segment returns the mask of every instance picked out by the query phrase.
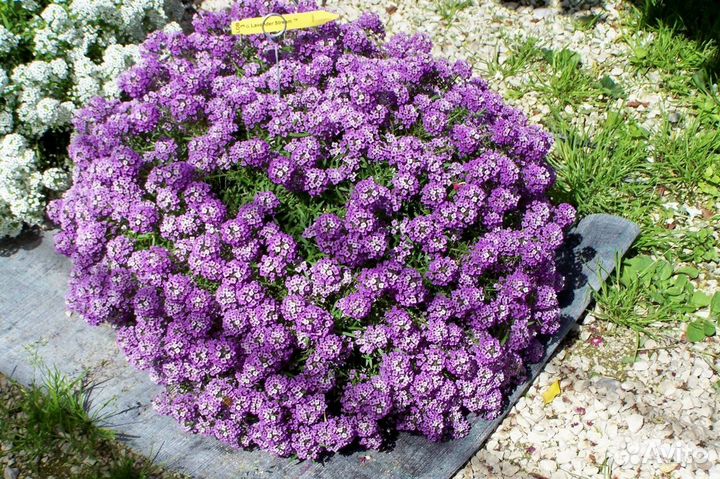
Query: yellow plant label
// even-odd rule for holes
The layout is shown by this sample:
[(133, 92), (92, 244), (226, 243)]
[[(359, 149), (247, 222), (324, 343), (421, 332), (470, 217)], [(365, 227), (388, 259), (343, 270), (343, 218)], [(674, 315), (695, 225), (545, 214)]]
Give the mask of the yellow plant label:
[(556, 397), (560, 395), (561, 391), (560, 384), (559, 380), (555, 380), (550, 386), (542, 395), (545, 404), (551, 403)]
[(266, 17), (260, 17), (250, 18), (232, 22), (231, 27), (231, 33), (235, 35), (253, 35), (266, 33), (269, 34), (281, 32), (285, 30), (292, 30), (310, 28), (320, 26), (338, 19), (340, 15), (325, 11), (319, 10), (315, 11), (281, 15), (279, 14)]

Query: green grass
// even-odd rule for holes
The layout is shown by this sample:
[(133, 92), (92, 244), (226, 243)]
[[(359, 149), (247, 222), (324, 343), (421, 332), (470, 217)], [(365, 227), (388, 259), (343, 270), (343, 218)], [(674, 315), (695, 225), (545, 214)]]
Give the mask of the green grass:
[(534, 74), (535, 90), (545, 97), (552, 100), (551, 104), (559, 105), (563, 107), (567, 105), (577, 105), (598, 97), (603, 91), (600, 84), (593, 76), (583, 69), (580, 54), (565, 48), (558, 51), (547, 49), (542, 49), (543, 57), (548, 67), (540, 67), (538, 73)]
[(647, 210), (658, 203), (653, 191), (655, 181), (651, 178), (644, 141), (648, 134), (620, 112), (608, 112), (606, 121), (598, 128), (576, 129), (558, 113), (548, 122), (556, 137), (556, 145), (550, 160), (558, 175), (556, 192), (558, 198), (576, 205), (580, 216), (602, 212), (627, 216), (633, 219), (638, 219), (647, 214)]
[(603, 97), (614, 99), (625, 98), (625, 89), (608, 75), (600, 77), (597, 71), (589, 71), (583, 67), (581, 58), (578, 53), (566, 48), (555, 50), (540, 47), (536, 40), (532, 39), (510, 47), (510, 54), (504, 62), (494, 61), (486, 69), (493, 74), (499, 71), (504, 77), (517, 75), (533, 67), (533, 71), (529, 74), (530, 81), (526, 83), (520, 96), (529, 91), (537, 92), (551, 106), (558, 108), (586, 103), (594, 104), (603, 109)]
[(473, 0), (440, 0), (437, 5), (436, 10), (444, 23), (452, 23), (459, 12), (473, 5)]
[(518, 98), (531, 91), (539, 93), (550, 105), (562, 108), (568, 105), (574, 105), (590, 101), (598, 104), (603, 95), (611, 99), (625, 98), (625, 92), (622, 86), (607, 75), (597, 79), (596, 72), (589, 72), (583, 68), (580, 55), (569, 49), (554, 50), (542, 47), (537, 38), (531, 37), (526, 39), (518, 38), (506, 40), (508, 51), (502, 60), (498, 52), (492, 60), (484, 62), (484, 73), (491, 78), (499, 75), (503, 78), (516, 77), (522, 74), (528, 79), (518, 91), (511, 91), (509, 94)]
[[(677, 33), (685, 36), (689, 39), (702, 43), (717, 42), (720, 38), (720, 11), (715, 0), (633, 0), (636, 9), (632, 18), (638, 28), (647, 29), (657, 28), (663, 25), (671, 25)], [(710, 62), (706, 65), (708, 68), (717, 67), (717, 63)]]
[[(662, 73), (662, 79), (665, 87), (677, 96), (684, 97), (697, 93), (708, 94), (704, 90), (720, 78), (720, 11), (715, 0), (636, 0), (634, 10), (629, 18), (628, 26), (636, 33), (629, 43), (633, 50), (631, 62), (637, 69), (648, 71), (655, 68)], [(648, 33), (652, 34), (652, 40), (648, 38)]]
[(84, 375), (74, 379), (68, 379), (56, 370), (43, 369), (42, 381), (26, 387), (0, 377), (0, 442), (10, 444), (14, 455), (19, 460), (18, 467), (27, 475), (31, 473), (36, 477), (72, 477), (76, 479), (142, 479), (159, 476), (162, 472), (153, 463), (154, 459), (142, 458), (122, 448), (117, 441), (116, 432), (106, 427), (110, 417), (102, 413), (106, 405), (101, 405), (95, 409), (98, 413), (91, 412), (93, 386)]
[(56, 371), (46, 371), (43, 383), (24, 390), (20, 410), (27, 420), (24, 434), (15, 437), (13, 442), (25, 450), (41, 452), (50, 442), (61, 439), (66, 435), (70, 435), (71, 439), (80, 438), (90, 443), (114, 438), (114, 432), (95, 426), (102, 418), (90, 412), (90, 395), (93, 387), (81, 377), (70, 381)]
[(519, 38), (508, 40), (508, 51), (503, 61), (500, 61), (499, 51), (495, 56), (492, 62), (485, 62), (485, 70), (489, 76), (494, 76), (499, 73), (504, 77), (516, 76), (520, 73), (527, 71), (529, 66), (542, 57), (542, 51), (539, 47), (539, 41), (536, 37), (532, 37), (525, 39)]
[[(675, 222), (675, 213), (663, 207), (664, 202), (674, 200), (697, 207), (720, 197), (720, 96), (708, 80), (714, 76), (706, 68), (715, 52), (715, 44), (687, 37), (678, 26), (669, 28), (659, 21), (646, 29), (655, 35), (657, 42), (635, 41), (632, 60), (638, 74), (653, 70), (661, 71), (661, 94), (673, 96), (685, 105), (697, 105), (695, 113), (673, 124), (665, 117), (658, 131), (650, 132), (641, 126), (623, 102), (627, 97), (625, 88), (598, 67), (590, 69), (583, 65), (580, 55), (568, 48), (557, 50), (546, 49), (536, 38), (506, 40), (508, 51), (502, 61), (499, 55), (485, 64), (485, 74), (493, 78), (523, 78), (522, 84), (510, 88), (508, 95), (520, 101), (527, 93), (534, 93), (552, 112), (541, 121), (555, 136), (555, 147), (549, 159), (558, 174), (553, 199), (574, 204), (580, 217), (595, 213), (615, 214), (639, 223), (642, 232), (628, 258), (651, 254), (663, 257), (674, 269), (686, 264), (719, 260), (711, 227), (695, 232), (666, 225)], [(671, 329), (675, 323), (690, 321), (696, 308), (687, 305), (693, 300), (704, 300), (704, 293), (687, 290), (679, 291), (675, 281), (687, 288), (682, 275), (664, 279), (651, 288), (647, 283), (619, 281), (628, 268), (622, 267), (595, 296), (601, 319), (647, 334), (662, 324)], [(576, 105), (589, 104), (602, 121), (585, 124)], [(592, 29), (603, 18), (591, 16), (581, 28)]]
[(693, 72), (701, 68), (705, 63), (707, 59), (714, 51), (714, 46), (710, 44), (699, 44), (680, 35), (675, 28), (661, 23), (657, 28), (651, 30), (652, 36), (640, 36), (634, 39), (632, 44), (633, 50), (630, 60), (632, 65), (646, 69), (655, 68), (671, 75), (686, 72)]
[(108, 479), (149, 479), (153, 477), (153, 473), (149, 463), (146, 463), (138, 465), (136, 461), (131, 458), (124, 458), (110, 468), (108, 474)]
[(673, 188), (681, 198), (688, 198), (697, 193), (699, 184), (705, 179), (705, 173), (709, 167), (720, 164), (720, 130), (714, 128), (710, 129), (702, 127), (699, 121), (694, 121), (676, 134), (671, 129), (671, 125), (666, 121), (660, 134), (654, 136), (652, 143), (654, 160), (654, 171), (658, 178), (662, 179), (665, 185)]
[(652, 29), (652, 37), (644, 35), (635, 37), (630, 43), (632, 50), (630, 62), (634, 67), (645, 72), (656, 69), (662, 73), (662, 80), (665, 86), (675, 94), (684, 95), (688, 94), (693, 87), (693, 77), (701, 73), (706, 64), (717, 54), (717, 47), (714, 42), (700, 43), (678, 34), (677, 29), (661, 23), (657, 28)]
[[(601, 288), (595, 296), (600, 307), (596, 317), (648, 334), (651, 326), (662, 322), (688, 322), (692, 325), (698, 325), (698, 321), (706, 322), (691, 314), (705, 308), (709, 308), (709, 322), (714, 323), (720, 313), (720, 292), (712, 296), (696, 288), (691, 281), (699, 277), (700, 271), (693, 266), (682, 266), (675, 252), (668, 250), (655, 258), (649, 255), (638, 255), (621, 262), (613, 275)], [(706, 336), (711, 336), (716, 332), (712, 323), (706, 331), (712, 331)], [(717, 259), (717, 248), (708, 246)], [(705, 337), (705, 333), (694, 338), (702, 341)]]

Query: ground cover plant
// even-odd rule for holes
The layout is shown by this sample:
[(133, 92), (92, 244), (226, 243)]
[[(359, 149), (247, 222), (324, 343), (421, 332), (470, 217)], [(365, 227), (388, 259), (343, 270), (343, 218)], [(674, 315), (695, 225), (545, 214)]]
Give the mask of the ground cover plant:
[(119, 92), (116, 83), (117, 76), (131, 65), (138, 57), (137, 43), (150, 31), (163, 27), (170, 21), (180, 17), (181, 9), (171, 1), (153, 0), (129, 1), (87, 0), (58, 1), (11, 0), (0, 3), (0, 237), (17, 236), (25, 225), (36, 226), (43, 223), (47, 201), (69, 186), (69, 164), (66, 151), (69, 140), (72, 114), (94, 96), (118, 97)]
[[(203, 14), (194, 19), (194, 33), (156, 32), (144, 43), (141, 62), (120, 78), (123, 100), (94, 99), (74, 120), (77, 134), (69, 150), (75, 165), (73, 187), (49, 208), (50, 217), (61, 226), (55, 247), (74, 261), (68, 305), (92, 324), (111, 323), (129, 360), (167, 388), (155, 404), (192, 432), (211, 435), (235, 447), (258, 447), (282, 456), (314, 459), (353, 444), (379, 449), (393, 430), (418, 432), (433, 440), (462, 437), (469, 432), (468, 412), (495, 418), (503, 408), (507, 391), (526, 377), (526, 366), (543, 356), (542, 339), (559, 328), (557, 296), (564, 280), (555, 267), (555, 254), (576, 214), (571, 205), (550, 203), (547, 195), (556, 178), (545, 158), (553, 140), (471, 74), (468, 64), (433, 58), (428, 37), (398, 35), (385, 42), (380, 19), (368, 13), (355, 22), (288, 34), (281, 44), (282, 60), (274, 65), (273, 45), (261, 35), (247, 39), (229, 36), (229, 20), (288, 10), (284, 3), (251, 1), (234, 6), (231, 13)], [(302, 2), (300, 9), (316, 8), (311, 2)]]
[(129, 451), (115, 440), (117, 436), (112, 428), (113, 418), (103, 412), (102, 406), (97, 414), (89, 411), (94, 386), (85, 375), (70, 380), (56, 371), (43, 366), (38, 371), (42, 379), (26, 388), (0, 374), (0, 468), (6, 477), (14, 477), (18, 472), (24, 477), (98, 479), (102, 478), (117, 479), (180, 478), (184, 476), (166, 473), (153, 464), (152, 459), (142, 458)]

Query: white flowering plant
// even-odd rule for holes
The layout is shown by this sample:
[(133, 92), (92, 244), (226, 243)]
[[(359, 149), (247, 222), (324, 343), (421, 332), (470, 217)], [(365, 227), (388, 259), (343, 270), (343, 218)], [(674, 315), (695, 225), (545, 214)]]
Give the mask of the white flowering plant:
[(115, 98), (120, 95), (115, 80), (139, 58), (139, 44), (153, 29), (179, 29), (174, 21), (180, 19), (183, 9), (181, 3), (176, 0), (3, 0), (0, 4), (0, 238), (17, 236), (25, 226), (35, 226), (44, 223), (45, 203), (69, 186), (70, 166), (66, 150), (69, 140), (70, 122), (75, 111), (96, 96)]

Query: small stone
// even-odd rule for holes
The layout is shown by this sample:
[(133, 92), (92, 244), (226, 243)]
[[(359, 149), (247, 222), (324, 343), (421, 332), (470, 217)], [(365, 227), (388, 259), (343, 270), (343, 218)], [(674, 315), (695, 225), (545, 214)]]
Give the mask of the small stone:
[(637, 433), (642, 428), (644, 421), (643, 415), (635, 414), (631, 414), (626, 420), (627, 425), (628, 429), (631, 433)]
[(685, 209), (687, 213), (690, 218), (694, 218), (702, 215), (702, 210), (692, 206), (686, 206)]
[(533, 17), (538, 20), (548, 18), (554, 15), (555, 14), (554, 10), (553, 10), (549, 8), (538, 8), (533, 11)]
[(573, 385), (576, 392), (581, 393), (587, 390), (588, 384), (589, 386), (589, 381), (585, 380), (580, 380), (576, 382)]
[(616, 391), (620, 386), (620, 382), (616, 380), (611, 378), (604, 377), (597, 380), (594, 384), (595, 388), (607, 390), (612, 391)]
[(649, 365), (648, 361), (642, 360), (641, 360), (634, 363), (633, 368), (634, 370), (639, 371), (645, 371), (649, 369)]
[(557, 469), (557, 464), (553, 461), (548, 459), (544, 459), (539, 462), (539, 466), (542, 471), (550, 473), (555, 472)]
[(3, 479), (17, 479), (19, 476), (20, 471), (16, 468), (13, 468), (8, 466), (4, 468), (4, 472)]
[(576, 453), (573, 448), (568, 447), (568, 448), (563, 449), (557, 454), (556, 459), (559, 464), (568, 464), (572, 462), (576, 457)]

